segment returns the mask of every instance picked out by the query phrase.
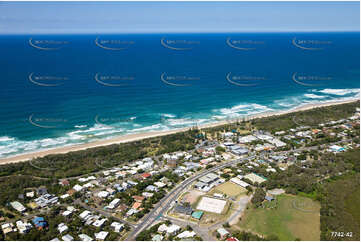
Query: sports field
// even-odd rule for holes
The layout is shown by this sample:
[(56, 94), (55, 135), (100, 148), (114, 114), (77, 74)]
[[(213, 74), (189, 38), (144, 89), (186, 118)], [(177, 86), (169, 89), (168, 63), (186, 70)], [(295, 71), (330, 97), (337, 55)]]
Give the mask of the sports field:
[(197, 209), (200, 210), (218, 214), (221, 214), (227, 202), (226, 200), (217, 199), (208, 197), (202, 197), (202, 198), (199, 203), (198, 202)]
[(238, 226), (242, 229), (266, 236), (275, 235), (281, 240), (293, 240), (297, 239), (306, 240), (320, 240), (320, 218), (319, 213), (320, 207), (319, 203), (307, 198), (299, 196), (287, 195), (283, 194), (276, 197), (276, 201), (274, 201), (270, 204), (265, 203), (265, 207), (260, 207), (255, 209), (253, 208), (247, 209), (242, 219)]
[(246, 189), (242, 187), (231, 182), (226, 182), (216, 187), (211, 191), (213, 192), (225, 194), (229, 197), (236, 196), (243, 194), (244, 194), (248, 191)]

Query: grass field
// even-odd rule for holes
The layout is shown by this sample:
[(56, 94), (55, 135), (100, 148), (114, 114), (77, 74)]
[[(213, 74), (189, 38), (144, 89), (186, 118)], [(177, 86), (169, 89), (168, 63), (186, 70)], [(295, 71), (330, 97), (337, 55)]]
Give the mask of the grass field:
[(319, 211), (320, 207), (319, 203), (305, 197), (287, 195), (283, 194), (276, 197), (277, 200), (272, 202), (271, 206), (264, 205), (265, 208), (251, 208), (246, 211), (240, 223), (236, 225), (242, 229), (265, 236), (276, 235), (281, 240), (294, 240), (297, 238), (303, 240), (320, 240), (320, 222)]
[(246, 189), (235, 184), (231, 182), (226, 182), (216, 187), (212, 190), (211, 191), (212, 195), (214, 193), (220, 193), (225, 194), (229, 197), (236, 197), (242, 194), (244, 194), (248, 191)]

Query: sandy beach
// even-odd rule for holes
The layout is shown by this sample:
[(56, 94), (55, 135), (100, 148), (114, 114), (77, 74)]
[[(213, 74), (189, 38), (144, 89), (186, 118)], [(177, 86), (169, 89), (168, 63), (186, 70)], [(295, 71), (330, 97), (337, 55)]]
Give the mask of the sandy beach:
[[(151, 132), (132, 134), (121, 136), (109, 139), (96, 141), (87, 143), (63, 147), (55, 148), (47, 150), (39, 151), (31, 153), (23, 154), (7, 158), (0, 159), (0, 164), (14, 163), (33, 159), (34, 158), (43, 157), (50, 154), (57, 154), (66, 153), (74, 151), (83, 150), (96, 147), (129, 142), (153, 137), (162, 136), (179, 132), (187, 131), (189, 127), (184, 128), (176, 129), (168, 131), (161, 131)], [(322, 107), (340, 104), (354, 102), (360, 100), (357, 98), (353, 99), (338, 101), (327, 102), (318, 104), (306, 104), (290, 110), (284, 111), (267, 112), (247, 117), (248, 121), (250, 119), (261, 118), (276, 115), (280, 115), (294, 112), (303, 111), (319, 107)], [(199, 128), (205, 128), (218, 126), (237, 121), (238, 120), (225, 120), (214, 123), (201, 125), (200, 124)]]

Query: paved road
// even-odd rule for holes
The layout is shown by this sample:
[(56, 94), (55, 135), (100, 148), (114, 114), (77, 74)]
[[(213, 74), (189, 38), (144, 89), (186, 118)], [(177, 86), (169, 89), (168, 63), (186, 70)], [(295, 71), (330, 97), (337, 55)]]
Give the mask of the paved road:
[(126, 240), (135, 240), (136, 236), (142, 231), (147, 228), (152, 224), (170, 208), (172, 202), (175, 201), (178, 196), (190, 185), (195, 181), (201, 177), (210, 173), (231, 165), (250, 159), (255, 158), (253, 156), (240, 159), (234, 160), (211, 168), (185, 180), (169, 193), (159, 202), (157, 204), (153, 210), (145, 216), (135, 229), (130, 233)]
[(210, 235), (211, 230), (209, 228), (205, 227), (201, 227), (196, 223), (179, 219), (178, 219), (171, 217), (166, 217), (166, 219), (171, 221), (174, 224), (178, 225), (182, 227), (186, 227), (188, 225), (192, 227), (193, 231), (205, 241), (213, 241), (217, 240)]
[[(238, 222), (237, 217), (239, 217), (245, 209), (249, 201), (251, 200), (252, 196), (242, 196), (237, 203), (238, 207), (238, 209), (232, 213), (230, 217), (226, 220), (223, 220), (214, 224), (209, 227), (208, 228), (209, 231), (218, 229), (219, 228), (223, 226), (223, 224), (227, 223), (227, 222), (231, 225), (236, 223)], [(234, 223), (230, 223), (234, 220), (236, 220), (236, 222)]]
[(241, 197), (237, 203), (238, 204), (238, 208), (227, 220), (227, 222), (231, 225), (236, 224), (239, 220), (239, 218), (242, 214), (246, 208), (248, 203), (249, 203), (253, 196), (253, 195), (249, 196), (245, 196)]
[[(163, 215), (163, 213), (169, 209), (172, 202), (175, 201), (178, 196), (190, 185), (195, 181), (201, 177), (207, 174), (218, 170), (223, 168), (245, 160), (253, 159), (256, 156), (254, 155), (240, 159), (237, 159), (217, 166), (209, 169), (183, 181), (183, 182), (174, 189), (159, 202), (158, 202), (153, 210), (149, 214), (144, 217), (138, 225), (129, 235), (126, 240), (135, 240), (136, 236), (142, 231), (152, 224)], [(318, 149), (318, 146), (313, 146), (309, 147), (305, 147), (297, 149), (281, 152), (274, 152), (274, 154), (281, 153), (285, 153), (299, 151), (307, 150)], [(346, 140), (335, 142), (336, 143), (348, 141)]]

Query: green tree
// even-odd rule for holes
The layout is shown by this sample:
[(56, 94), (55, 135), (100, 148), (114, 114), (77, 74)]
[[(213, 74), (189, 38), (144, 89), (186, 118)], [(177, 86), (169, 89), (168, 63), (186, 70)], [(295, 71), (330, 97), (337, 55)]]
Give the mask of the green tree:
[(261, 205), (261, 204), (264, 200), (266, 195), (265, 191), (261, 188), (257, 188), (255, 191), (255, 192), (251, 200), (251, 202), (257, 206), (257, 207)]

